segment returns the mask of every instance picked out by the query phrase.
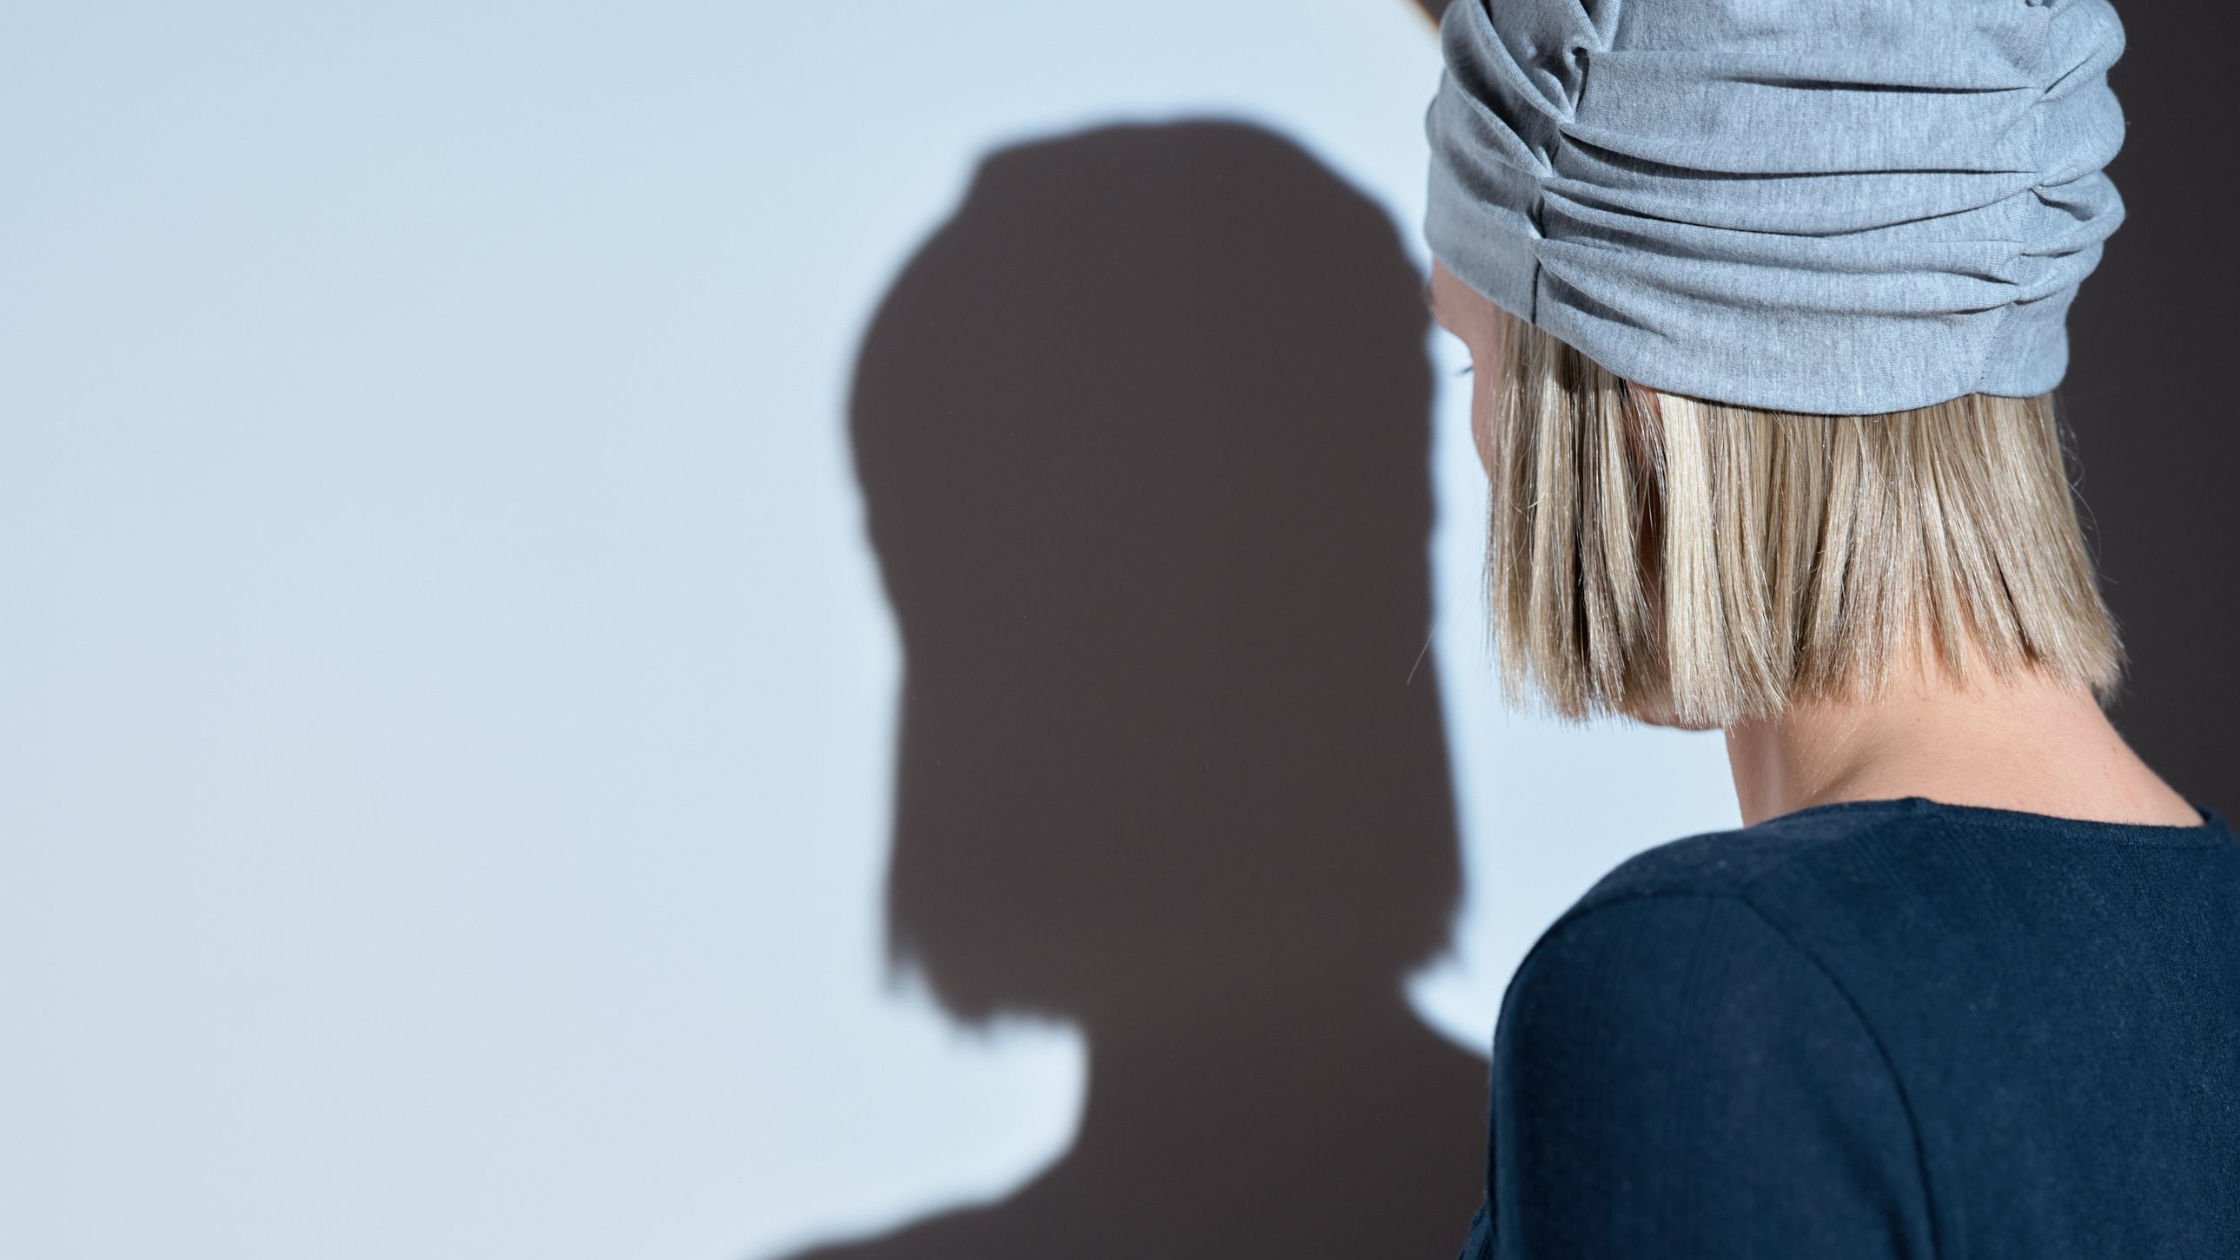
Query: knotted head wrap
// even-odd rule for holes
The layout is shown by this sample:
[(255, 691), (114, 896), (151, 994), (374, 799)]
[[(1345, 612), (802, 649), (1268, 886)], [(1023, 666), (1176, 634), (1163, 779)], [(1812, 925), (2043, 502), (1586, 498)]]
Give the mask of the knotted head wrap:
[(1977, 392), (2026, 397), (2054, 388), (2067, 370), (2066, 310), (2124, 209), (2103, 168), (2121, 147), (2125, 120), (2104, 73), (2123, 51), (2123, 28), (2108, 0), (1452, 0), (1440, 23), (1445, 72), (1424, 118), (1431, 151), (1426, 237), (1433, 254), (1470, 287), (1626, 378), (1667, 391), (1762, 408), (1836, 415), (1896, 411)]

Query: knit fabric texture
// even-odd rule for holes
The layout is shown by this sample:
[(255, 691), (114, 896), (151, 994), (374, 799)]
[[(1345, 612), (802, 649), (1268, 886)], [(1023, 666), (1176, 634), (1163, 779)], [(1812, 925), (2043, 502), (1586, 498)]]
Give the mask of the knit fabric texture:
[(1431, 150), (1425, 235), (1432, 253), (1471, 288), (1630, 380), (1670, 392), (1769, 409), (1820, 414), (1878, 413), (1926, 405), (1974, 392), (2027, 397), (2056, 387), (2068, 368), (2067, 308), (2125, 211), (2104, 168), (2120, 149), (2126, 123), (2105, 74), (2125, 46), (2122, 23), (2106, 0), (1453, 0), (1440, 21), (1444, 71), (1424, 119)]
[(2093, 822), (1912, 799), (1819, 805), (1749, 827), (1664, 844), (1618, 867), (1548, 929), (1509, 983), (1494, 1037), (1486, 1192), (1461, 1252), (1465, 1260), (1603, 1260), (1658, 1257), (1844, 1260), (2227, 1260), (2240, 1254), (2240, 839), (2211, 811), (2198, 828)]

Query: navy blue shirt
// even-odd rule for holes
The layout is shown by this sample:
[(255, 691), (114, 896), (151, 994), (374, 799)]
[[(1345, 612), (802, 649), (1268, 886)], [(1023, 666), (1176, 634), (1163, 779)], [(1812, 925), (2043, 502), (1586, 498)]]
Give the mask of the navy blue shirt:
[(1462, 1251), (1467, 1260), (1662, 1257), (1969, 1260), (2240, 1258), (2240, 842), (2212, 811), (2200, 827), (2106, 824), (1911, 799), (1815, 806), (1750, 827), (1663, 844), (1617, 867), (1543, 934), (1509, 984), (1495, 1033), (1486, 1196)]

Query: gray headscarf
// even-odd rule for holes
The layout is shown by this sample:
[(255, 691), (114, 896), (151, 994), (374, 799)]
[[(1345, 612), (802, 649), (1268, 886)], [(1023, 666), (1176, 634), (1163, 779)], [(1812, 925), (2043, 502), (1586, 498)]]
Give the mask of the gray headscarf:
[(2104, 168), (2121, 146), (2125, 120), (2104, 73), (2123, 51), (2123, 26), (2106, 0), (1452, 0), (1441, 21), (1445, 73), (1424, 118), (1431, 149), (1426, 238), (1433, 253), (1472, 288), (1627, 378), (1668, 391), (1764, 408), (1834, 414), (1894, 411), (1978, 392), (2026, 397), (2055, 387), (2067, 370), (2066, 310), (2124, 211)]

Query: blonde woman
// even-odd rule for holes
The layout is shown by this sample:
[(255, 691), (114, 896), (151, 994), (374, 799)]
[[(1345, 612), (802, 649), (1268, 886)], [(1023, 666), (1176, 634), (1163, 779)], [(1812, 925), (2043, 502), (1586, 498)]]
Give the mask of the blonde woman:
[(1433, 316), (1470, 349), (1473, 429), (1492, 488), (1487, 592), (1510, 692), (1558, 712), (1724, 731), (1744, 828), (1662, 844), (1610, 873), (1541, 937), (1510, 983), (1495, 1032), (1486, 1192), (1465, 1257), (2027, 1257), (2240, 1257), (2240, 840), (2141, 762), (2102, 713), (2123, 663), (2072, 502), (2053, 390), (2066, 369), (2065, 311), (2123, 212), (2103, 169), (2124, 137), (2104, 72), (2122, 50), (2122, 27), (2105, 0), (1640, 0), (1456, 0), (1441, 22), (1446, 71), (1428, 114)]

